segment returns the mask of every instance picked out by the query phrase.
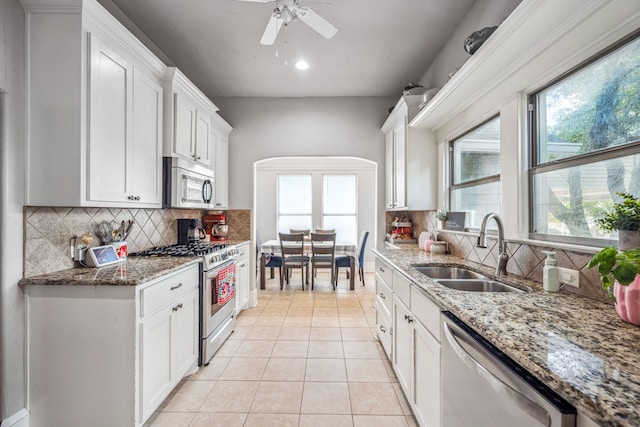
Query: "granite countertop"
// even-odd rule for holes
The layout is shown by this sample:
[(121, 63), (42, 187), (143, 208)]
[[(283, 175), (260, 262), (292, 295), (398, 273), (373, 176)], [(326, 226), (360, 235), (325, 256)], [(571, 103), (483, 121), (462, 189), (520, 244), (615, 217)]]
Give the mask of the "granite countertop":
[(89, 268), (79, 267), (22, 279), (18, 284), (23, 285), (66, 285), (81, 286), (92, 285), (115, 286), (136, 286), (200, 261), (200, 257), (145, 257), (129, 256), (125, 262), (99, 268)]
[(442, 309), (450, 311), (486, 338), (594, 421), (604, 426), (640, 426), (640, 366), (638, 359), (640, 348), (640, 327), (628, 324), (619, 319), (613, 306), (566, 292), (550, 293), (543, 291), (541, 283), (513, 276), (501, 277), (501, 281), (515, 285), (526, 285), (533, 291), (525, 293), (489, 293), (463, 292), (446, 288), (427, 278), (411, 266), (417, 264), (443, 264), (467, 266), (490, 277), (495, 277), (493, 269), (449, 255), (431, 255), (415, 247), (373, 251), (401, 271), (428, 294)]
[[(130, 255), (124, 263), (112, 265), (100, 268), (91, 268), (79, 267), (21, 279), (19, 285), (76, 285), (136, 286), (200, 261), (200, 257), (166, 257), (160, 256), (142, 257)], [(229, 242), (230, 245), (240, 245), (251, 240), (234, 240)]]

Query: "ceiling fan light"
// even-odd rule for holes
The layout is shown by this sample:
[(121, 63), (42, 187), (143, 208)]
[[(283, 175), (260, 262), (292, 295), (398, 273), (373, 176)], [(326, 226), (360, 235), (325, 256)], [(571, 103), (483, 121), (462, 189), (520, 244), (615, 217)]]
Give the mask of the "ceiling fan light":
[(302, 60), (296, 60), (294, 63), (294, 67), (298, 70), (302, 71), (307, 70), (310, 66), (310, 65), (306, 60), (300, 59)]

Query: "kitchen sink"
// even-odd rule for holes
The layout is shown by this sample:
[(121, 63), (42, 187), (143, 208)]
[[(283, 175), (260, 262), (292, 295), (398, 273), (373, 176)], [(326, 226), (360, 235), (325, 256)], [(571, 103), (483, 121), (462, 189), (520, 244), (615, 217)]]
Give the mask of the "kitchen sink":
[(486, 279), (486, 277), (480, 274), (465, 268), (461, 267), (439, 266), (413, 266), (417, 271), (432, 279)]
[(486, 279), (469, 279), (465, 280), (455, 279), (439, 279), (435, 281), (441, 285), (452, 289), (469, 292), (526, 292), (526, 290), (517, 288), (500, 282), (484, 278)]

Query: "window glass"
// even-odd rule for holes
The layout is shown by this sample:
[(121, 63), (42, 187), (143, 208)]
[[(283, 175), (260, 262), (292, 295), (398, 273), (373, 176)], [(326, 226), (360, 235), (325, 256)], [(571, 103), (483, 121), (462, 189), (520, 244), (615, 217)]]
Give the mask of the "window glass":
[[(501, 213), (500, 156), (500, 118), (496, 117), (468, 133), (452, 141), (450, 154), (451, 170), (451, 183), (449, 195), (450, 200), (449, 211), (466, 212), (466, 227), (473, 228), (479, 228), (482, 220), (487, 213)], [(489, 227), (495, 227), (495, 223), (491, 222)]]
[(357, 184), (356, 175), (323, 175), (323, 199), (322, 228), (336, 230), (336, 243), (355, 244), (357, 236)]
[(532, 205), (530, 209), (532, 237), (565, 242), (601, 246), (613, 243), (609, 240), (617, 238), (616, 233), (603, 233), (595, 224), (595, 219), (601, 216), (603, 211), (619, 200), (618, 193), (623, 192), (640, 195), (640, 84), (640, 40), (636, 39), (591, 62), (577, 71), (529, 97), (534, 113), (535, 124), (532, 128), (532, 149), (534, 153), (530, 174)]
[(537, 165), (582, 154), (595, 152), (606, 148), (623, 145), (640, 139), (640, 39), (631, 42), (594, 62), (537, 94), (538, 139)]
[(497, 118), (488, 122), (469, 133), (453, 141), (453, 184), (459, 184), (491, 176), (500, 174), (500, 166), (499, 162), (500, 156), (500, 120)]
[(312, 229), (312, 179), (311, 175), (278, 175), (278, 232), (288, 233), (290, 229)]

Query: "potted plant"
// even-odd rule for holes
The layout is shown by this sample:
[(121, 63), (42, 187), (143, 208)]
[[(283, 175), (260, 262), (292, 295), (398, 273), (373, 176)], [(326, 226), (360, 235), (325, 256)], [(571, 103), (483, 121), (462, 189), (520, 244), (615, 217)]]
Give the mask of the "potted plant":
[(444, 229), (444, 224), (447, 219), (447, 211), (444, 207), (436, 212), (436, 217), (440, 222), (440, 228), (443, 229)]
[(589, 268), (597, 267), (603, 287), (615, 303), (616, 311), (622, 320), (640, 326), (640, 275), (640, 247), (636, 247), (625, 251), (620, 251), (613, 247), (606, 247), (594, 256), (589, 264)]
[(618, 231), (618, 248), (623, 251), (640, 246), (640, 200), (628, 193), (616, 193), (622, 198), (621, 202), (614, 204), (612, 210), (604, 214), (603, 217), (596, 219), (596, 224), (604, 231)]

